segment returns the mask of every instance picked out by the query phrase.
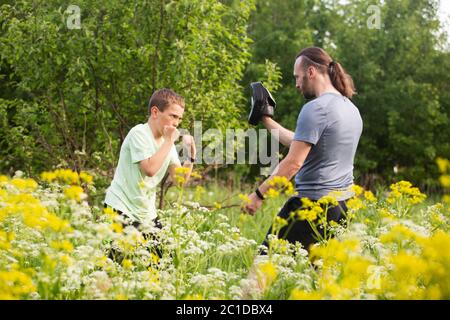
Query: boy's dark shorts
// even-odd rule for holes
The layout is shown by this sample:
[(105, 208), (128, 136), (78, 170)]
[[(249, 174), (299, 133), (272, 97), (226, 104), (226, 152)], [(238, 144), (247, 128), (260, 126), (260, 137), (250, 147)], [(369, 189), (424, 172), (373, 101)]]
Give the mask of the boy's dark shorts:
[[(127, 217), (122, 212), (111, 207), (104, 203), (104, 208), (110, 207), (114, 212), (124, 216), (128, 222), (123, 222), (122, 225), (124, 228), (128, 226), (134, 226), (138, 231), (141, 224), (142, 223), (136, 222), (138, 221), (133, 221)], [(109, 254), (109, 257), (114, 260), (120, 260), (124, 257), (120, 257), (120, 252), (119, 254), (116, 250), (112, 249)], [(162, 248), (158, 245), (150, 250), (154, 253), (160, 258), (162, 257)], [(144, 239), (149, 240), (156, 240), (155, 236), (151, 234), (142, 233)], [(162, 229), (162, 225), (158, 218), (156, 218), (152, 221), (154, 222), (154, 226), (159, 229)]]

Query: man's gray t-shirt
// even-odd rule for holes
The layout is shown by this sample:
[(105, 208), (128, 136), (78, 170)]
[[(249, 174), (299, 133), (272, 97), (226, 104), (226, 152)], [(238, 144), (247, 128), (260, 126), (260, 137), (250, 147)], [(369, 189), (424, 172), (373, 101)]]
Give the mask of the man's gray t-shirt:
[(358, 108), (347, 98), (337, 93), (326, 93), (304, 105), (298, 117), (294, 140), (307, 142), (313, 145), (303, 165), (295, 177), (296, 190), (299, 197), (306, 197), (313, 200), (317, 200), (333, 191), (340, 191), (337, 200), (346, 200), (353, 195), (350, 187), (353, 183), (353, 164), (356, 151), (363, 127), (362, 121)]

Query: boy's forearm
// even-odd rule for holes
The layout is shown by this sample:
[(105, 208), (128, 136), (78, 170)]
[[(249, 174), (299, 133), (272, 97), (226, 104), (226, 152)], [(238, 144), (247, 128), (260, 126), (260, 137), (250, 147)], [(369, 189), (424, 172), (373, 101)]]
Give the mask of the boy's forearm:
[(145, 160), (144, 159), (145, 164), (143, 169), (144, 169), (146, 175), (151, 176), (152, 176), (158, 172), (162, 166), (165, 160), (170, 152), (173, 143), (169, 140), (166, 140), (161, 146), (155, 154), (154, 154), (149, 158)]

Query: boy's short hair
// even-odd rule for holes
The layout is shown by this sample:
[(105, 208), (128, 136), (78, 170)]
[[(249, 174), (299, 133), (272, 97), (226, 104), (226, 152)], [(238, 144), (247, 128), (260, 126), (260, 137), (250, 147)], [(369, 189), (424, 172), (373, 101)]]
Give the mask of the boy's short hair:
[(149, 101), (148, 109), (149, 115), (152, 106), (156, 106), (162, 113), (169, 105), (174, 104), (180, 105), (183, 109), (185, 106), (184, 98), (170, 89), (165, 88), (157, 90), (153, 93)]

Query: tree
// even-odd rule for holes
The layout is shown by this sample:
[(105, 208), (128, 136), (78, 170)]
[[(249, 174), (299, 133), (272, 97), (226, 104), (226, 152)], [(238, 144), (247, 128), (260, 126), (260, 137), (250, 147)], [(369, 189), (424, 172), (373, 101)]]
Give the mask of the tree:
[(407, 0), (380, 2), (353, 0), (344, 2), (334, 1), (287, 1), (257, 1), (257, 9), (251, 16), (249, 32), (254, 41), (251, 48), (254, 55), (246, 73), (246, 79), (263, 78), (261, 63), (267, 59), (276, 62), (282, 73), (281, 87), (274, 93), (278, 106), (276, 118), (287, 128), (294, 129), (299, 111), (304, 102), (295, 89), (292, 77), (292, 70), (295, 57), (302, 48), (313, 45), (322, 47), (352, 75), (358, 93), (353, 100), (361, 112), (364, 122), (364, 128), (356, 157), (355, 176), (358, 182), (370, 186), (377, 177), (390, 180), (408, 179), (421, 184), (433, 185), (437, 174), (434, 161), (437, 156), (450, 157), (450, 133), (448, 129), (450, 112), (448, 86), (450, 78), (448, 52), (442, 51), (446, 38), (439, 35), (439, 23), (437, 16), (438, 1), (431, 0), (423, 1)]
[(203, 120), (203, 127), (235, 127), (240, 125), (239, 118), (243, 97), (238, 83), (250, 56), (248, 47), (250, 41), (246, 33), (247, 20), (254, 5), (252, 1), (237, 1), (228, 6), (218, 1), (196, 0), (167, 1), (151, 0), (135, 2), (82, 0), (77, 2), (79, 10), (79, 27), (76, 7), (66, 8), (59, 0), (44, 1), (19, 1), (2, 6), (0, 15), (1, 69), (9, 77), (3, 85), (18, 90), (14, 96), (2, 96), (0, 101), (1, 171), (22, 169), (35, 173), (55, 165), (65, 165), (75, 169), (94, 167), (111, 171), (115, 167), (120, 145), (131, 126), (146, 121), (148, 99), (154, 90), (168, 86), (186, 97), (186, 119), (182, 126), (189, 129), (195, 120)]

